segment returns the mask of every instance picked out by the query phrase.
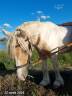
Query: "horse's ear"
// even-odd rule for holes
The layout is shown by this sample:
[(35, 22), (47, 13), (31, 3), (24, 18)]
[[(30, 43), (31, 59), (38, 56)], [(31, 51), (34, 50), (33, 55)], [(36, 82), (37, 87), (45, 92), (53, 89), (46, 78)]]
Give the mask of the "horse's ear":
[(15, 33), (16, 36), (19, 37), (20, 37), (21, 31), (16, 30)]
[(19, 27), (18, 27), (15, 32), (16, 36), (26, 38), (27, 36), (26, 37), (26, 32)]
[(13, 33), (9, 32), (4, 29), (2, 31), (5, 35), (9, 37), (13, 36)]

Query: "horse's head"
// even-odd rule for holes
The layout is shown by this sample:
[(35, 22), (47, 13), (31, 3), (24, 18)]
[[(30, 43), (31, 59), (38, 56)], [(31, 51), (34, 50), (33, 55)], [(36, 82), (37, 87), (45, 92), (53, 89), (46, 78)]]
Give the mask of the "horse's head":
[(11, 57), (15, 59), (16, 63), (17, 70), (17, 74), (20, 80), (25, 80), (26, 76), (27, 78), (28, 72), (28, 64), (30, 59), (31, 51), (31, 46), (29, 41), (24, 39), (23, 37), (19, 36), (18, 36), (14, 33), (8, 32), (4, 30), (2, 31), (7, 35), (9, 39), (8, 46), (8, 50), (10, 54)]

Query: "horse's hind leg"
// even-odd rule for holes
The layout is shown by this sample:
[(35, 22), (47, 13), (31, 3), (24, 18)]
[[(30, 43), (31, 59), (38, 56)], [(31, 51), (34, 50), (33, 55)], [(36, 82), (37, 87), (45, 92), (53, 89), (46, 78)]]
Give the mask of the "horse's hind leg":
[(41, 59), (43, 60), (42, 66), (43, 75), (43, 79), (40, 83), (40, 85), (46, 86), (46, 85), (50, 84), (49, 72), (48, 71), (47, 59), (44, 60), (45, 59)]
[(58, 54), (55, 53), (55, 54), (51, 56), (51, 58), (53, 65), (55, 73), (56, 79), (54, 82), (54, 86), (57, 87), (62, 86), (60, 85), (64, 85), (64, 81), (61, 75), (60, 74), (59, 69), (59, 65), (57, 59), (58, 55), (57, 57)]

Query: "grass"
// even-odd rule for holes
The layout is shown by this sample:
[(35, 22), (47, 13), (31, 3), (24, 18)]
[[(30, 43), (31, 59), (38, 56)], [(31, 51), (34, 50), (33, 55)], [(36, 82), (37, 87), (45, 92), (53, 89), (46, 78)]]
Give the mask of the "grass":
[(4, 64), (7, 70), (8, 69), (13, 68), (15, 65), (15, 61), (10, 58), (6, 50), (1, 50), (0, 53), (0, 63)]

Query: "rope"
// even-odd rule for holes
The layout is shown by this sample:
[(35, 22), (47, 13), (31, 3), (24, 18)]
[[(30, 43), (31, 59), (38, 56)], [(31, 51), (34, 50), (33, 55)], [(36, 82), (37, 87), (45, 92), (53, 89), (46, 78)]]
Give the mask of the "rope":
[[(54, 55), (55, 53), (61, 52), (62, 50), (72, 47), (72, 42), (70, 43), (66, 43), (65, 46), (62, 46), (60, 49), (59, 47), (54, 48), (53, 50), (50, 51), (50, 53), (51, 55)], [(34, 67), (36, 65), (42, 62), (42, 60), (40, 58), (38, 58), (39, 59), (33, 62), (32, 64), (33, 64)], [(52, 52), (52, 51), (56, 50), (58, 48), (58, 51)], [(52, 52), (52, 53), (51, 52)]]

